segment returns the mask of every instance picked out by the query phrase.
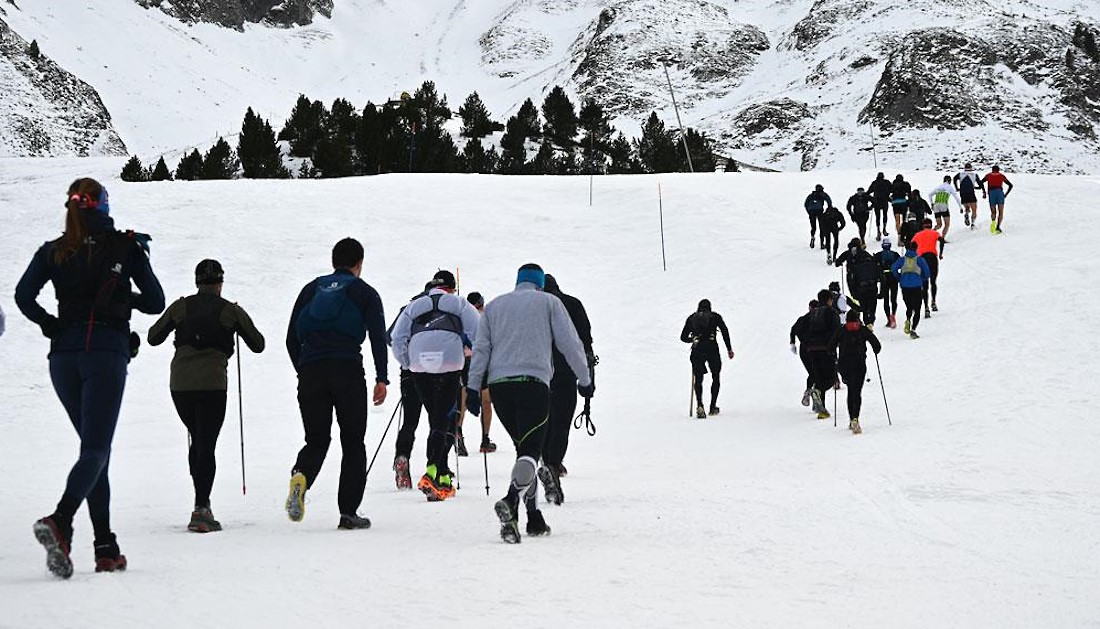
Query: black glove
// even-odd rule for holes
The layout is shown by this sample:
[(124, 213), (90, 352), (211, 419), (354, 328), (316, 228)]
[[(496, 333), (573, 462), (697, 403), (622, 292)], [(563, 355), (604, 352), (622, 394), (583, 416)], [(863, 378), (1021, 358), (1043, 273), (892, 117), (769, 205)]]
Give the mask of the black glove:
[(41, 330), (44, 336), (52, 340), (62, 331), (63, 327), (60, 321), (55, 317), (49, 314), (47, 317), (40, 325)]
[(136, 358), (138, 356), (141, 343), (140, 337), (137, 333), (132, 331), (129, 338), (129, 345), (130, 355), (131, 359)]
[(586, 399), (591, 399), (594, 395), (595, 387), (594, 383), (591, 383), (587, 385), (578, 385), (578, 391), (581, 396)]
[(482, 406), (480, 391), (472, 388), (466, 388), (466, 409), (473, 417), (479, 417)]

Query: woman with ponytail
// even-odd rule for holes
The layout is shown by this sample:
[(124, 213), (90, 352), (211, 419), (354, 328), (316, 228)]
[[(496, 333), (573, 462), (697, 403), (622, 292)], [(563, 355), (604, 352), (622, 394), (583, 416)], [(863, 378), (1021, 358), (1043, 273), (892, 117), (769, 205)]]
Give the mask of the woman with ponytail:
[[(69, 473), (65, 489), (53, 513), (34, 523), (35, 538), (47, 549), (47, 568), (58, 577), (69, 578), (73, 571), (70, 553), (73, 531), (72, 520), (81, 503), (86, 501), (94, 530), (95, 572), (123, 570), (127, 566), (110, 525), (108, 463), (125, 384), (127, 364), (136, 351), (129, 325), (131, 310), (158, 315), (166, 306), (163, 292), (148, 259), (148, 236), (117, 231), (109, 214), (108, 192), (95, 179), (81, 178), (72, 183), (67, 194), (65, 231), (60, 238), (44, 244), (36, 253), (17, 286), (16, 301), (20, 311), (50, 339), (49, 366), (52, 384), (81, 441), (79, 457)], [(58, 315), (49, 314), (36, 300), (48, 281), (53, 283), (58, 303)]]

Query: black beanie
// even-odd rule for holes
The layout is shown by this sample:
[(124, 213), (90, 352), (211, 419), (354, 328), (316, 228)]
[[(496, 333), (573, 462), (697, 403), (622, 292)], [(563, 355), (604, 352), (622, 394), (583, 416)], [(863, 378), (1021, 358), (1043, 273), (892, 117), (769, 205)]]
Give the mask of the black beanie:
[(197, 266), (195, 270), (195, 281), (197, 286), (211, 285), (215, 285), (223, 283), (224, 277), (224, 272), (222, 266), (218, 261), (211, 259), (203, 259)]
[(697, 308), (697, 312), (711, 312), (711, 302), (707, 299), (702, 299), (699, 303)]
[(430, 283), (433, 288), (443, 287), (453, 290), (456, 288), (456, 280), (454, 275), (450, 271), (444, 270), (439, 270), (434, 275)]

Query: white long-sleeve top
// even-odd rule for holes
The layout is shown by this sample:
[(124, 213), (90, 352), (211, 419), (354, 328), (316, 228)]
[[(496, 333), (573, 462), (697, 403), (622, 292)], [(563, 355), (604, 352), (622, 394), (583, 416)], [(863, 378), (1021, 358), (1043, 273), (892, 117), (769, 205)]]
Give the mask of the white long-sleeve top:
[(948, 200), (953, 197), (957, 205), (961, 208), (962, 204), (959, 196), (952, 183), (945, 182), (935, 188), (930, 192), (928, 197), (930, 204), (934, 206), (938, 205), (949, 206)]
[[(461, 371), (465, 363), (464, 346), (468, 342), (471, 346), (476, 339), (480, 316), (475, 308), (464, 299), (440, 289), (432, 289), (428, 294), (412, 301), (399, 316), (392, 333), (392, 353), (402, 367), (415, 373), (430, 373), (437, 374)], [(458, 317), (461, 322), (462, 334), (445, 330), (426, 330), (413, 335), (412, 330), (415, 319), (432, 311), (432, 298), (439, 294), (438, 309), (444, 313)]]

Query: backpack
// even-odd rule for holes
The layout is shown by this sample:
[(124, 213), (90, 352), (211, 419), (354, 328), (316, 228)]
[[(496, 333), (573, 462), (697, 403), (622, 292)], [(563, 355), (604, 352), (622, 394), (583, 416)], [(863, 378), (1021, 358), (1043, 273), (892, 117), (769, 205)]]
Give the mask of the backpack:
[(863, 290), (872, 290), (877, 282), (878, 270), (873, 259), (868, 255), (856, 260), (851, 264), (851, 283)]
[(296, 327), (298, 338), (303, 341), (312, 332), (332, 331), (357, 339), (361, 342), (365, 337), (365, 323), (361, 313), (348, 295), (350, 287), (358, 278), (342, 274), (334, 274), (319, 278), (315, 282), (315, 290), (312, 298), (299, 314)]
[(697, 312), (690, 317), (690, 328), (695, 338), (701, 341), (716, 340), (716, 336), (717, 326), (714, 324), (712, 312)]
[(810, 313), (807, 328), (808, 336), (812, 338), (819, 338), (831, 332), (830, 320), (831, 316), (830, 312), (831, 308), (825, 306), (816, 308)]
[(895, 251), (882, 251), (880, 256), (882, 273), (887, 276), (892, 277), (892, 268), (895, 262), (899, 259), (900, 255)]
[(914, 256), (905, 256), (904, 261), (899, 274), (902, 275), (910, 274), (921, 275), (921, 270), (918, 262), (918, 258)]
[(439, 302), (442, 294), (429, 295), (432, 303), (432, 309), (418, 316), (413, 320), (410, 337), (423, 332), (432, 331), (445, 331), (454, 333), (462, 336), (464, 333), (461, 319), (458, 315), (444, 311), (439, 308)]
[(938, 205), (946, 205), (949, 203), (951, 196), (950, 192), (944, 190), (936, 191), (933, 197), (933, 202)]
[(198, 349), (215, 349), (230, 357), (234, 354), (234, 339), (233, 332), (223, 327), (220, 322), (221, 315), (230, 302), (226, 300), (209, 295), (193, 295), (185, 298), (185, 317), (177, 327), (174, 342), (175, 347), (188, 346)]

